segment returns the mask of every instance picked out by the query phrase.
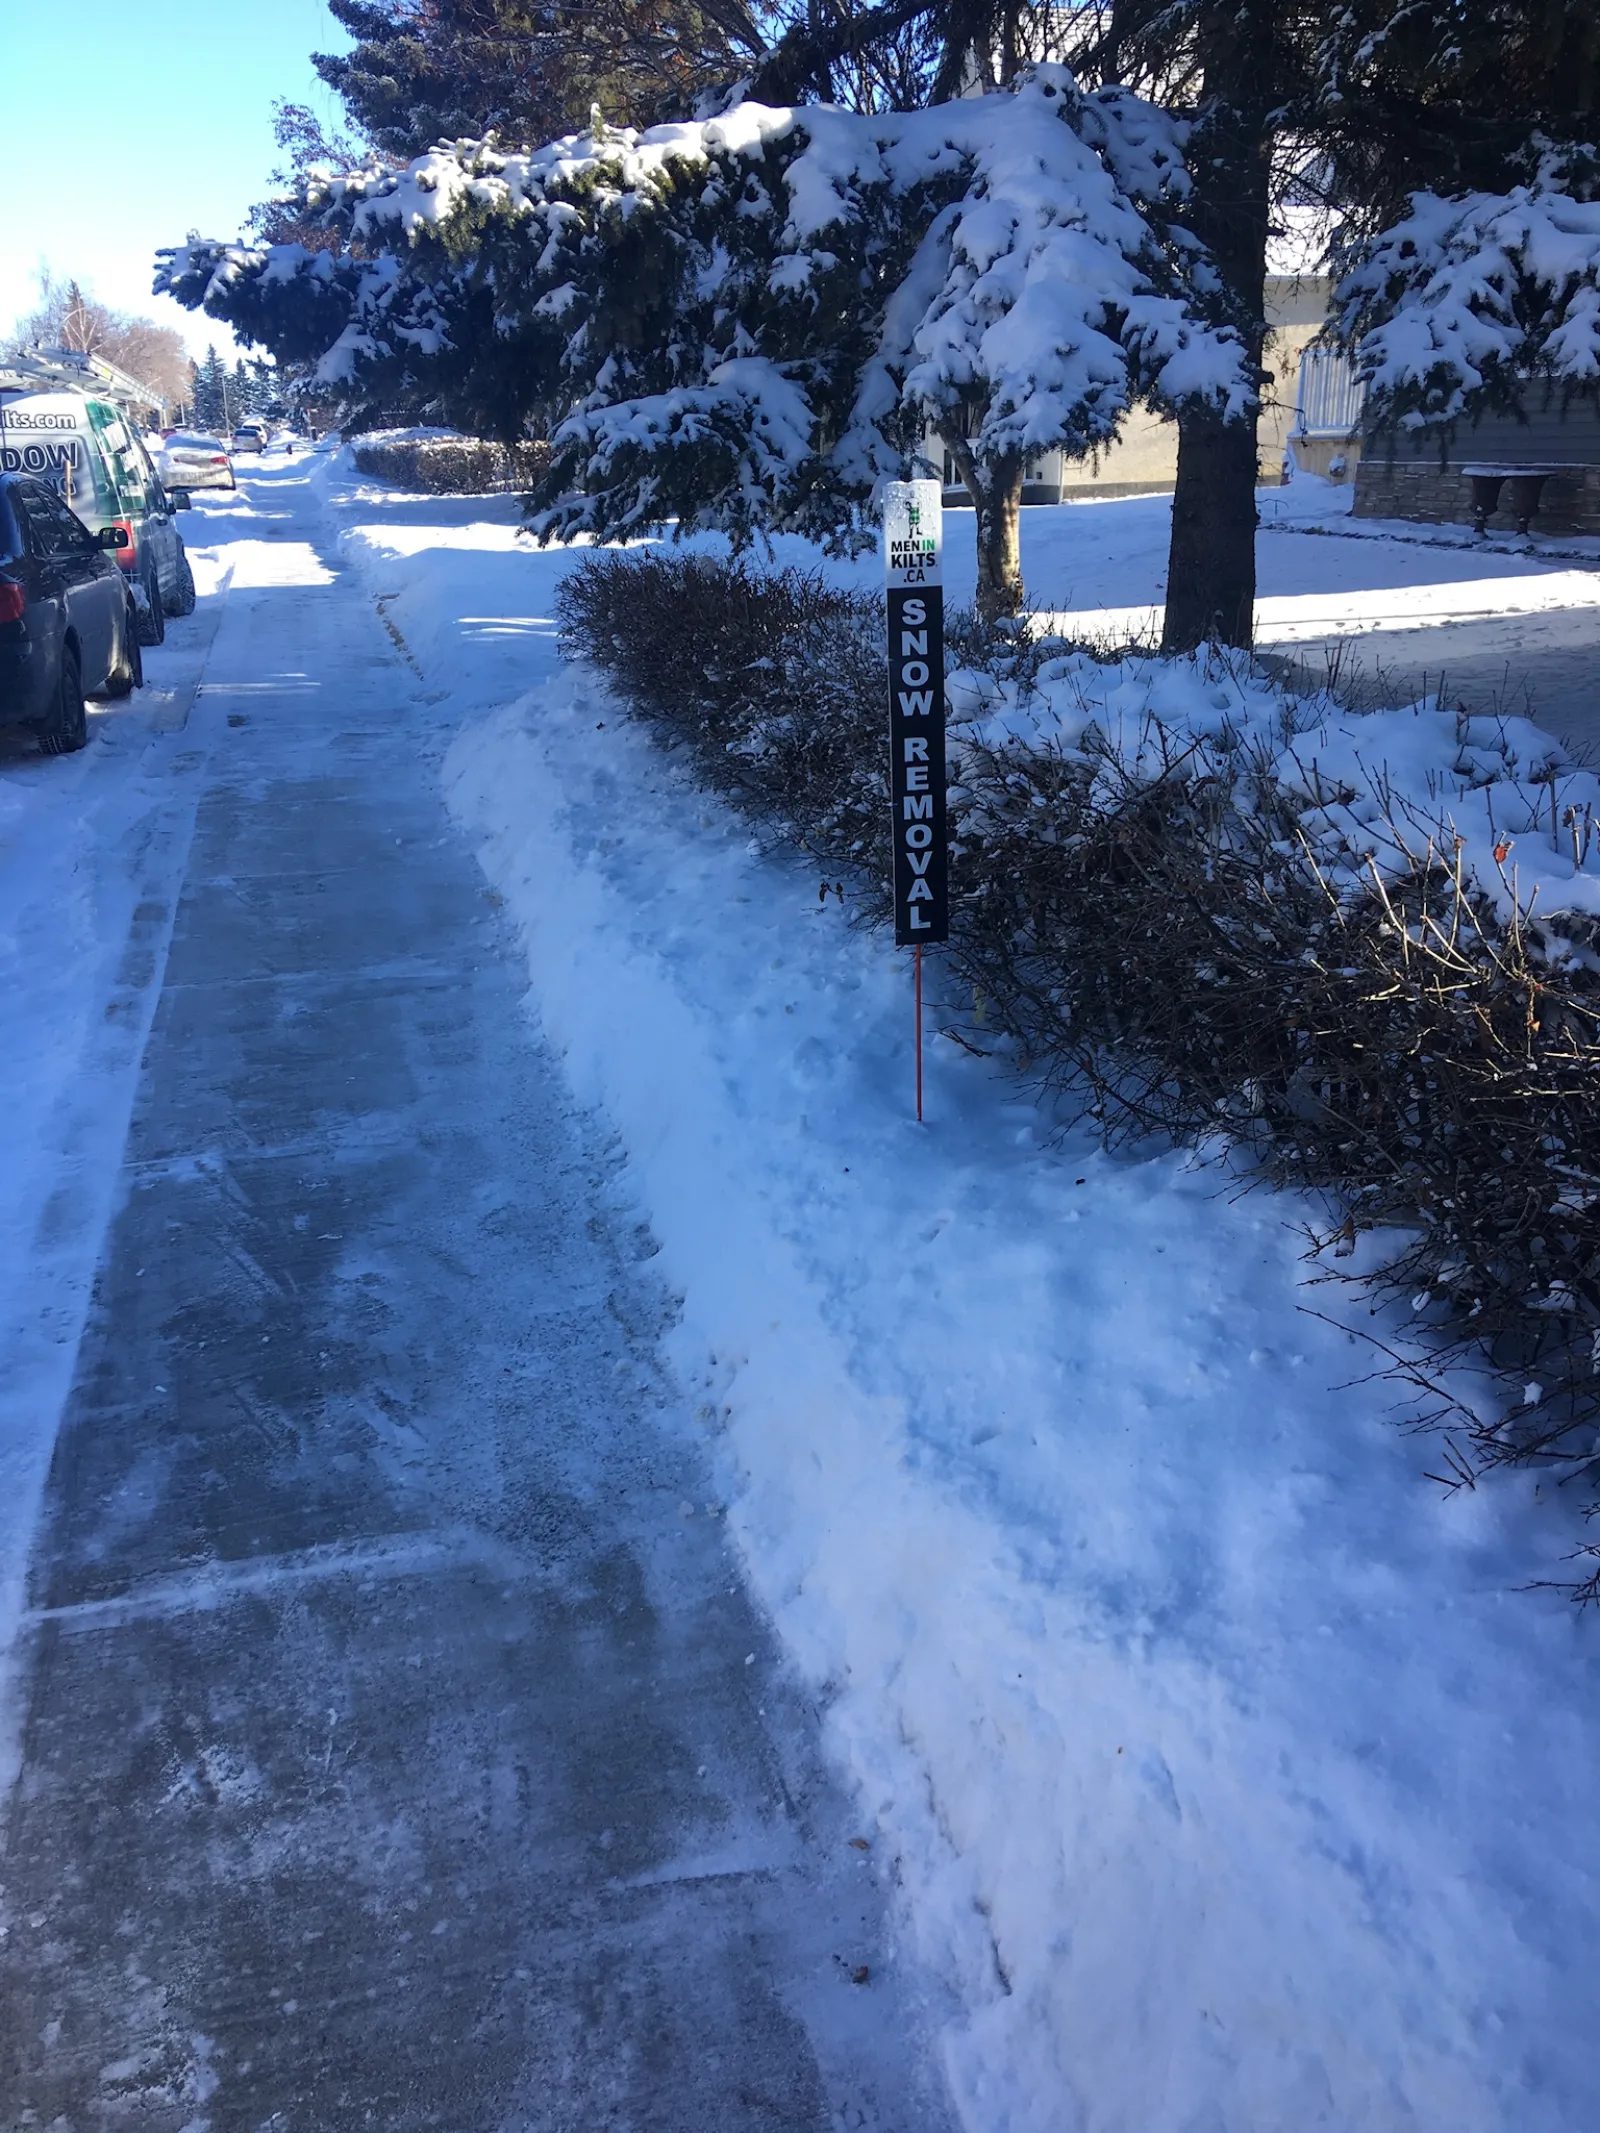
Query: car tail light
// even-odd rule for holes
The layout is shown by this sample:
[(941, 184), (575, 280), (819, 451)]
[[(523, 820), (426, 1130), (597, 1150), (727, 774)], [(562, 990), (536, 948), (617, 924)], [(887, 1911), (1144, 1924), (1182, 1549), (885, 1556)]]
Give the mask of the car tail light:
[(134, 522), (127, 518), (118, 518), (109, 522), (112, 526), (121, 528), (128, 536), (127, 546), (114, 551), (116, 559), (123, 568), (131, 570), (136, 567), (136, 534)]
[(209, 462), (211, 465), (225, 466), (227, 463), (226, 456), (221, 454), (213, 456)]
[(0, 624), (14, 623), (22, 619), (27, 600), (26, 589), (19, 581), (5, 577), (0, 577)]

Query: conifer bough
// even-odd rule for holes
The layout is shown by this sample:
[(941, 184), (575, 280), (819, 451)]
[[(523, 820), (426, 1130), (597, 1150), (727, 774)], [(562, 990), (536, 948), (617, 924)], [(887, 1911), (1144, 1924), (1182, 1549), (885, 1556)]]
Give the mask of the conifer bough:
[(508, 438), (548, 434), (553, 455), (529, 502), (541, 537), (634, 535), (667, 522), (749, 538), (790, 529), (846, 546), (863, 540), (881, 482), (927, 469), (928, 429), (945, 438), (976, 508), (980, 607), (994, 615), (1021, 604), (1018, 510), (1026, 462), (1054, 448), (1076, 457), (1112, 442), (1134, 401), (1238, 423), (1253, 413), (1257, 380), (1241, 335), (1216, 319), (1215, 277), (1203, 248), (1174, 221), (1188, 190), (1182, 121), (1120, 88), (1084, 95), (1067, 69), (1047, 64), (1020, 75), (1008, 89), (905, 113), (741, 104), (715, 118), (636, 131), (595, 127), (524, 155), (469, 141), (443, 145), (405, 167), (314, 178), (303, 213), (341, 240), (333, 249), (191, 242), (161, 255), (157, 286), (291, 359), (307, 360), (352, 409), (401, 406)]

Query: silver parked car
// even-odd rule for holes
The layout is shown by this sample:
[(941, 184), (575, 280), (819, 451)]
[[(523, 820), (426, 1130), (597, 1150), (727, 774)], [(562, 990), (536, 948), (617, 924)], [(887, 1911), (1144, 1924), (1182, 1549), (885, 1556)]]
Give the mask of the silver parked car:
[(176, 430), (164, 439), (157, 460), (157, 470), (163, 486), (169, 491), (215, 488), (234, 490), (237, 486), (232, 462), (220, 439), (203, 433)]

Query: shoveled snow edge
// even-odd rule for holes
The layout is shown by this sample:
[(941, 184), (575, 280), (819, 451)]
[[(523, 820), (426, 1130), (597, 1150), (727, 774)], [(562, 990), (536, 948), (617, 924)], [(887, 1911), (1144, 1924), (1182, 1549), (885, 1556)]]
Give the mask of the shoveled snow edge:
[[(825, 1297), (767, 1200), (708, 1026), (584, 832), (563, 733), (616, 710), (580, 676), (568, 676), (464, 729), (445, 761), (446, 794), (525, 938), (539, 1019), (575, 1090), (622, 1134), (636, 1199), (661, 1245), (660, 1272), (683, 1301), (668, 1358), (716, 1434), (713, 1455), (751, 1583), (826, 1715), (827, 1735), (901, 1884), (915, 1949), (967, 2012), (941, 2039), (951, 2090), (971, 2133), (1037, 2133), (1187, 2124), (1195, 2095), (1219, 2084), (1229, 2133), (1264, 2133), (1282, 2111), (1332, 2081), (1337, 2125), (1496, 2124), (1470, 2061), (1471, 2012), (1444, 2008), (1419, 2022), (1409, 1965), (1374, 1932), (1357, 1882), (1335, 1871), (1317, 1886), (1319, 1941), (1286, 1961), (1273, 1886), (1306, 1851), (1294, 1798), (1240, 1780), (1269, 1750), (1250, 1712), (1232, 1714), (1233, 1749), (1185, 1843), (1144, 1857), (1150, 1826), (1109, 1791), (1090, 1800), (1077, 1747), (1126, 1707), (1130, 1667), (1158, 1735), (1216, 1701), (1220, 1687), (1201, 1662), (1166, 1656), (1158, 1673), (1085, 1630), (1074, 1596), (1031, 1579), (1006, 1534), (925, 1471), (901, 1401), (869, 1393), (853, 1374)], [(1196, 1949), (1156, 1946), (1136, 1916), (1102, 1950), (1102, 1977), (1063, 2024), (1058, 1961), (1079, 1927), (1063, 1877), (1063, 1831), (1089, 1824), (1102, 1865), (1074, 1860), (1075, 1887), (1098, 1874), (1153, 1918), (1186, 1916), (1229, 1943), (1235, 1975), (1213, 1983), (1251, 2027), (1206, 2051), (1181, 2010)], [(1431, 1936), (1446, 1944), (1467, 1928), (1452, 1898), (1434, 1913)], [(1038, 1650), (1071, 1655), (1068, 1684), (1035, 1678)], [(1354, 2034), (1339, 2010), (1376, 2004), (1375, 1991), (1393, 2003)], [(1261, 1886), (1228, 1886), (1226, 1860), (1249, 1854)], [(610, 748), (650, 755), (644, 735), (612, 733)], [(1171, 1991), (1176, 2028), (1146, 2033)], [(673, 1102), (683, 1088), (713, 1092), (703, 1105)], [(1157, 1749), (1148, 1782), (1172, 1781)], [(1140, 2072), (1123, 2056), (1139, 2034)]]

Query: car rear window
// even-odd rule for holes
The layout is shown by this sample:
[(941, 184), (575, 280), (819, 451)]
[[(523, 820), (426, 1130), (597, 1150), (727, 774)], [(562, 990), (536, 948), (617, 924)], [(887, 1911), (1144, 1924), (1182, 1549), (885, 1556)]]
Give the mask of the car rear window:
[(9, 484), (0, 483), (0, 565), (22, 557), (24, 545), (19, 519), (15, 509)]

